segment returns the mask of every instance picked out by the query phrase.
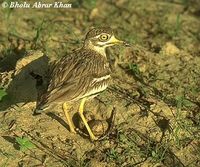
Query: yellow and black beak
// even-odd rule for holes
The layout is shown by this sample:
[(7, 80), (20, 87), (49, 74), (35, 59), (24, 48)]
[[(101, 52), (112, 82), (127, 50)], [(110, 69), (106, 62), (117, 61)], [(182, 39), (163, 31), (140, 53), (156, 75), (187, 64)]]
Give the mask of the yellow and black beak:
[(114, 45), (121, 44), (127, 47), (130, 46), (127, 42), (120, 40), (119, 40), (114, 36), (112, 36), (109, 41), (109, 43)]

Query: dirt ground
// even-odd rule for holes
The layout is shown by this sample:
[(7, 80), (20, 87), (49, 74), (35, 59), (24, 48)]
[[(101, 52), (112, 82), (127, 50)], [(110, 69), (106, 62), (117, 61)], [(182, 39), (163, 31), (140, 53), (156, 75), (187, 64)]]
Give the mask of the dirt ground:
[[(0, 101), (0, 167), (130, 167), (134, 166), (141, 167), (200, 167), (200, 27), (200, 0), (194, 0), (83, 0), (68, 1), (73, 4), (71, 9), (12, 9), (0, 7), (0, 97), (5, 89), (7, 93)], [(97, 128), (103, 137), (99, 141), (91, 142), (77, 114), (78, 103), (71, 108), (71, 114), (76, 125), (79, 130), (77, 134), (71, 134), (60, 105), (56, 106), (47, 112), (37, 116), (33, 116), (37, 95), (35, 85), (35, 80), (28, 74), (33, 70), (43, 75), (48, 65), (47, 59), (54, 60), (67, 55), (82, 45), (86, 33), (91, 27), (108, 26), (114, 28), (117, 37), (130, 43), (132, 47), (113, 47), (108, 50), (108, 56), (112, 72), (112, 83), (107, 90), (86, 104), (85, 111), (88, 121), (98, 123)], [(104, 124), (108, 130), (103, 130)], [(31, 0), (30, 4), (37, 1)], [(54, 1), (46, 0), (50, 3)]]

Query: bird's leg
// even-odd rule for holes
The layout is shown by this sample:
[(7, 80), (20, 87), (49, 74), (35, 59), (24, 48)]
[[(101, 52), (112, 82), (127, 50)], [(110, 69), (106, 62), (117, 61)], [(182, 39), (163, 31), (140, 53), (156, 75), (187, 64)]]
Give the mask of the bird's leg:
[(69, 111), (68, 108), (67, 103), (63, 103), (63, 110), (65, 114), (69, 127), (70, 128), (70, 132), (75, 133), (76, 133), (74, 124), (73, 124), (72, 120), (69, 115)]
[(85, 105), (86, 98), (83, 98), (81, 101), (79, 109), (79, 114), (88, 132), (91, 139), (92, 140), (97, 140), (98, 138), (94, 136), (94, 135), (86, 120), (84, 114), (83, 116), (84, 109), (83, 111), (84, 107), (84, 103)]

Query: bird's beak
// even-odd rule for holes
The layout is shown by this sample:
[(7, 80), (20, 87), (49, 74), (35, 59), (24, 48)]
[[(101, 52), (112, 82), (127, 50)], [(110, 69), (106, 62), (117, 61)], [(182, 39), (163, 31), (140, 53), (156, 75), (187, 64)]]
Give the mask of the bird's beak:
[(127, 42), (120, 40), (119, 40), (114, 36), (110, 38), (112, 39), (109, 40), (109, 43), (114, 44), (112, 45), (121, 44), (125, 46), (128, 47), (130, 46)]

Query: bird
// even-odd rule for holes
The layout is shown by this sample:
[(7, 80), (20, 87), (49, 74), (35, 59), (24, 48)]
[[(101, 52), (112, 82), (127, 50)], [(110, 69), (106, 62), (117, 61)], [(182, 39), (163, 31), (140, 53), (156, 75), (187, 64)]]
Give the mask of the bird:
[(62, 108), (66, 117), (67, 122), (69, 126), (70, 132), (76, 133), (76, 129), (74, 124), (69, 114), (69, 107), (73, 102), (80, 101), (80, 104), (78, 112), (85, 126), (91, 140), (93, 141), (99, 139), (93, 133), (84, 115), (84, 106), (86, 101), (93, 98), (105, 90), (108, 86), (111, 79), (111, 71), (110, 67), (106, 53), (106, 48), (115, 45), (121, 45), (128, 46), (129, 44), (124, 41), (120, 40), (115, 37), (113, 29), (109, 27), (99, 27), (97, 28), (93, 28), (86, 34), (84, 42), (82, 47), (76, 50), (70, 54), (62, 57), (54, 62), (49, 72), (49, 83), (46, 90), (38, 99), (36, 106), (35, 113), (40, 113), (54, 103), (62, 103)]

